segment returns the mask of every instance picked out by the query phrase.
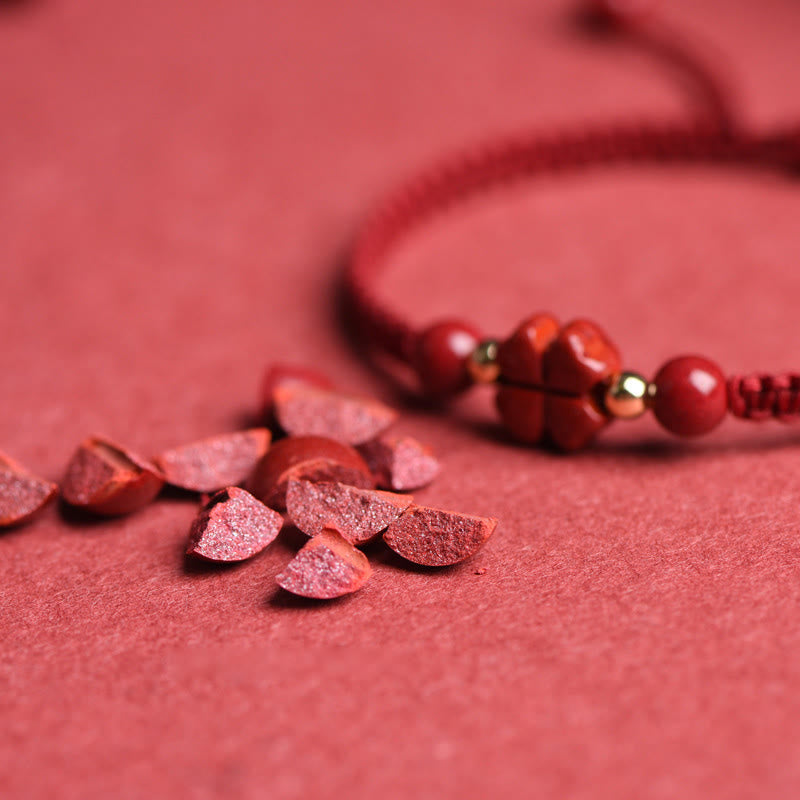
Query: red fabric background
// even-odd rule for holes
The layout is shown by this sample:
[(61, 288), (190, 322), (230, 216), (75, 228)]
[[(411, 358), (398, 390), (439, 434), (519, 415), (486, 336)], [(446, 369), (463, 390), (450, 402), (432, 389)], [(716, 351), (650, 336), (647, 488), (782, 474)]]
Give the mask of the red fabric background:
[[(302, 798), (355, 797), (787, 798), (800, 794), (800, 544), (798, 540), (798, 433), (784, 427), (731, 421), (701, 443), (674, 443), (649, 420), (617, 426), (594, 451), (566, 458), (519, 448), (485, 432), (491, 399), (479, 393), (449, 418), (407, 409), (401, 428), (431, 443), (443, 455), (445, 473), (421, 501), (501, 518), (496, 535), (474, 561), (442, 571), (414, 570), (376, 549), (374, 577), (360, 594), (328, 605), (299, 602), (275, 592), (274, 579), (297, 543), (285, 537), (254, 561), (229, 570), (187, 566), (181, 558), (194, 503), (169, 497), (126, 519), (87, 524), (50, 507), (34, 524), (0, 534), (0, 790), (2, 798)], [(634, 49), (588, 41), (571, 28), (563, 2), (475, 0), (215, 2), (210, 0), (0, 2), (0, 448), (55, 480), (77, 442), (90, 432), (105, 433), (146, 453), (239, 426), (253, 407), (262, 366), (275, 358), (324, 366), (341, 385), (392, 399), (388, 388), (351, 354), (337, 321), (332, 293), (342, 249), (370, 204), (398, 178), (452, 147), (514, 128), (681, 113), (685, 101), (669, 74)], [(456, 312), (504, 335), (527, 313), (546, 307), (563, 317), (590, 314), (620, 343), (629, 365), (651, 374), (666, 357), (691, 349), (715, 358), (729, 371), (797, 368), (800, 191), (796, 181), (729, 170), (671, 168), (607, 171), (543, 181), (477, 201), (407, 243), (383, 285), (396, 304), (421, 321)], [(747, 119), (762, 126), (797, 118), (800, 6), (790, 0), (706, 0), (669, 5), (668, 17), (730, 59)]]

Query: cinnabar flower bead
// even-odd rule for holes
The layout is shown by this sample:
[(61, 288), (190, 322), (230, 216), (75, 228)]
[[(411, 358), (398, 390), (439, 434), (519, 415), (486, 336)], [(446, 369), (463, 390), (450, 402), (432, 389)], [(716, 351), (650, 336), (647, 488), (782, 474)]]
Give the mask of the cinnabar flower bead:
[(654, 380), (655, 391), (653, 410), (658, 421), (670, 432), (683, 436), (698, 436), (709, 432), (720, 424), (727, 412), (727, 390), (725, 377), (719, 367), (710, 360), (697, 356), (683, 356), (671, 360), (661, 367)]
[(504, 423), (517, 440), (532, 444), (546, 438), (561, 450), (572, 451), (584, 447), (610, 420), (599, 404), (595, 389), (607, 378), (620, 370), (621, 361), (618, 350), (601, 328), (587, 320), (576, 320), (560, 328), (555, 318), (541, 313), (524, 322), (499, 349), (498, 359), (501, 364), (501, 383), (496, 400), (497, 406)]
[(597, 324), (586, 320), (579, 319), (571, 322), (562, 328), (546, 350), (543, 357), (543, 378), (548, 389), (573, 395), (583, 395), (590, 391), (604, 379), (621, 370), (621, 360), (619, 352), (607, 335)]
[(548, 395), (545, 399), (545, 414), (547, 421), (547, 432), (550, 442), (562, 451), (571, 452), (583, 449), (610, 421), (597, 405), (591, 396), (575, 397), (567, 397), (556, 395)]
[(498, 361), (503, 379), (508, 382), (521, 385), (538, 386), (542, 385), (542, 359), (545, 351), (558, 334), (560, 325), (556, 318), (547, 313), (540, 313), (532, 316), (521, 323), (508, 339), (501, 343), (498, 348)]
[(516, 441), (526, 444), (536, 444), (540, 442), (544, 434), (545, 426), (545, 394), (540, 390), (530, 390), (513, 386), (501, 386), (498, 390), (495, 401), (501, 420)]
[(481, 332), (471, 324), (458, 320), (448, 320), (433, 324), (417, 336), (411, 358), (411, 365), (417, 373), (424, 391), (427, 395), (440, 398), (455, 394), (467, 388), (471, 382), (466, 361), (484, 337)]
[(544, 394), (540, 391), (534, 391), (521, 387), (530, 386), (541, 387), (543, 382), (542, 360), (545, 351), (558, 334), (559, 322), (549, 314), (536, 314), (521, 323), (508, 339), (500, 344), (498, 350), (498, 361), (501, 371), (501, 380), (514, 385), (501, 385), (498, 390), (496, 404), (503, 422), (515, 438), (524, 443), (535, 444), (541, 440), (545, 425)]

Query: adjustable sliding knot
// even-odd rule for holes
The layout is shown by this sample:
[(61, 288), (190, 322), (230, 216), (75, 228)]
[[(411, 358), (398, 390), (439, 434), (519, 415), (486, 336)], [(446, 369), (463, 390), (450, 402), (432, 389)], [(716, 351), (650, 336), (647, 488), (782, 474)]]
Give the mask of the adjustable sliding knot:
[(783, 373), (778, 375), (761, 374), (745, 376), (732, 376), (728, 382), (728, 401), (730, 412), (737, 417), (758, 421), (774, 418), (783, 421), (789, 421), (800, 419), (800, 374), (792, 373)]

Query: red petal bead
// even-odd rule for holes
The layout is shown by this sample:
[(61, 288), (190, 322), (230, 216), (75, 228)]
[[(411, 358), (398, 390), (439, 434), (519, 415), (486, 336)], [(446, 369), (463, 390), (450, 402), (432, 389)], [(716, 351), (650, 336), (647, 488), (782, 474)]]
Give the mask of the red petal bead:
[(501, 343), (498, 349), (498, 362), (500, 366), (502, 379), (516, 385), (501, 385), (496, 396), (496, 405), (504, 424), (517, 440), (531, 445), (541, 441), (544, 430), (544, 396), (542, 392), (525, 389), (520, 386), (542, 386), (542, 362), (544, 352), (558, 334), (559, 322), (549, 314), (536, 314), (521, 323), (508, 339)]
[(575, 320), (562, 328), (545, 352), (543, 359), (543, 379), (548, 389), (576, 395), (582, 395), (588, 392), (601, 381), (612, 374), (621, 371), (621, 360), (619, 351), (603, 330), (594, 323), (586, 320)]
[(541, 440), (544, 430), (544, 396), (542, 392), (525, 389), (512, 386), (500, 386), (496, 396), (496, 405), (504, 425), (516, 440), (528, 444), (536, 444)]
[(483, 337), (480, 331), (469, 323), (458, 320), (449, 320), (433, 324), (418, 335), (412, 355), (412, 366), (419, 376), (424, 392), (430, 396), (439, 397), (455, 394), (469, 386), (471, 382), (466, 366), (466, 360), (477, 346)]
[(545, 400), (545, 416), (547, 423), (547, 432), (552, 443), (562, 451), (575, 451), (584, 448), (598, 432), (610, 423), (610, 419), (597, 407), (589, 396), (579, 397), (567, 397), (556, 395), (548, 395)]
[(500, 344), (498, 350), (498, 361), (503, 379), (511, 383), (533, 385), (540, 385), (542, 381), (542, 358), (546, 349), (558, 334), (559, 322), (549, 314), (537, 314), (524, 321), (512, 334), (509, 338)]
[(658, 420), (670, 432), (684, 436), (697, 436), (711, 431), (720, 424), (727, 412), (727, 391), (725, 377), (717, 365), (707, 359), (696, 356), (685, 356), (673, 359), (661, 367), (654, 380), (655, 390), (653, 409)]

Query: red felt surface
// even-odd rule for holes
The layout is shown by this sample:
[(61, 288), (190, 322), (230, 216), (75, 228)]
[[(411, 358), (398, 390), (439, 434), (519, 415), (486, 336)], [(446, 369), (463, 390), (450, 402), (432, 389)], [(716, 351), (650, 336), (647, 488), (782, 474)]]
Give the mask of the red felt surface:
[[(300, 542), (285, 535), (252, 562), (224, 569), (187, 565), (182, 556), (195, 506), (183, 497), (167, 497), (128, 518), (89, 524), (52, 506), (33, 524), (0, 533), (0, 795), (4, 798), (260, 798), (357, 797), (786, 798), (800, 794), (800, 568), (798, 430), (731, 420), (704, 441), (687, 445), (669, 440), (650, 419), (615, 427), (594, 451), (566, 458), (519, 448), (485, 433), (491, 400), (480, 392), (449, 418), (406, 408), (401, 430), (430, 443), (443, 458), (443, 474), (417, 501), (501, 519), (494, 537), (471, 562), (441, 571), (411, 569), (379, 548), (371, 551), (374, 574), (361, 593), (326, 605), (286, 598), (273, 584)], [(323, 365), (347, 388), (393, 400), (390, 390), (355, 358), (338, 328), (332, 289), (342, 249), (369, 205), (394, 181), (449, 147), (522, 126), (682, 113), (685, 103), (669, 74), (635, 50), (585, 40), (567, 24), (565, 3), (483, 0), (237, 2), (0, 2), (0, 447), (46, 478), (58, 479), (76, 443), (95, 431), (149, 454), (242, 425), (256, 401), (262, 368), (269, 359)], [(552, 177), (472, 202), (398, 251), (383, 290), (420, 323), (455, 312), (503, 335), (536, 309), (597, 318), (620, 346), (627, 364), (652, 374), (669, 355), (698, 350), (731, 371), (797, 369), (800, 185), (784, 177), (678, 166)], [(668, 17), (729, 59), (748, 121), (763, 126), (796, 118), (800, 6), (790, 0), (670, 3)]]

